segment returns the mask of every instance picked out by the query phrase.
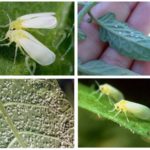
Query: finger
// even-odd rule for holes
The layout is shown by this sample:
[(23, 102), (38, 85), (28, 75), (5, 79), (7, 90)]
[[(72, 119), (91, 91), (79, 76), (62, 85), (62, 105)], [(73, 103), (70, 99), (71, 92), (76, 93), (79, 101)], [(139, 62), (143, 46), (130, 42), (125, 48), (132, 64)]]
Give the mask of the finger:
[(97, 58), (100, 54), (100, 53), (102, 50), (104, 46), (104, 44), (100, 41), (99, 36), (98, 27), (96, 25), (92, 25), (86, 22), (84, 22), (81, 24), (81, 28), (83, 32), (84, 31), (86, 35), (87, 36), (85, 40), (79, 41), (78, 46), (78, 55), (81, 61), (84, 62), (91, 60), (97, 59)]
[[(148, 17), (148, 14), (150, 14), (150, 3), (148, 2), (142, 2), (144, 3), (140, 3), (132, 15), (132, 20), (131, 24), (137, 28), (137, 29), (141, 31), (147, 35), (150, 33), (150, 17)], [(139, 61), (135, 61), (132, 67), (132, 70), (138, 73), (148, 75), (150, 74), (150, 62)]]
[[(101, 54), (102, 51), (106, 48), (106, 44), (102, 43), (99, 39), (99, 27), (98, 27), (94, 24), (91, 23), (91, 24), (86, 21), (84, 21), (81, 25), (81, 29), (84, 31), (87, 36), (87, 37), (84, 41), (80, 41), (78, 44), (78, 54), (80, 59), (84, 62), (95, 59), (99, 59), (98, 58)], [(113, 2), (104, 2), (102, 3), (98, 3), (94, 8), (93, 6), (92, 11), (91, 9), (93, 16), (97, 18), (101, 16), (109, 11), (113, 12), (119, 15), (116, 17), (121, 20), (125, 20), (129, 14), (129, 10), (131, 10), (135, 4), (136, 3), (129, 3), (121, 2), (123, 3)], [(85, 20), (88, 16), (87, 14), (84, 19)], [(121, 14), (120, 12), (121, 9)]]
[[(124, 56), (120, 54), (112, 48), (108, 47), (104, 52), (101, 57), (100, 59), (101, 59), (110, 64), (113, 64), (121, 67), (128, 68), (131, 66), (132, 62), (132, 60), (127, 57)], [(128, 17), (132, 11), (136, 4), (137, 3), (124, 3), (125, 7), (126, 5), (126, 10), (129, 10), (124, 13), (123, 12), (121, 17), (120, 15), (121, 13), (118, 12), (117, 17), (117, 19), (120, 17), (122, 18), (121, 19), (125, 21)], [(121, 10), (122, 12), (122, 9)], [(130, 20), (129, 21), (130, 23)], [(119, 17), (118, 16), (119, 15)]]
[[(116, 14), (117, 15), (117, 19), (122, 20), (122, 21), (126, 20), (127, 16), (128, 16), (130, 11), (133, 9), (136, 4), (135, 2), (130, 2), (132, 3), (126, 2), (100, 2), (102, 3), (98, 3), (95, 7), (94, 6), (91, 10), (92, 15), (96, 18), (98, 19), (100, 17), (104, 15), (109, 12), (112, 12)], [(85, 15), (84, 19), (85, 21), (89, 20), (89, 15), (87, 15), (89, 14)]]

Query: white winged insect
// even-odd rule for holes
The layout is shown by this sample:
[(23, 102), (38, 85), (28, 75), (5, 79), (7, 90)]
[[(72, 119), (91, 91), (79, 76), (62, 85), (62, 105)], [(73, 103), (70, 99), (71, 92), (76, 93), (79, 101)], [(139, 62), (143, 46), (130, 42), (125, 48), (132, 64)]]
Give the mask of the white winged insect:
[(117, 110), (118, 111), (115, 116), (115, 117), (119, 115), (122, 111), (124, 113), (127, 120), (129, 123), (128, 114), (132, 114), (135, 117), (142, 120), (150, 121), (150, 108), (147, 107), (147, 106), (137, 103), (125, 100), (122, 100), (120, 101), (114, 105), (115, 107), (113, 111)]
[[(17, 53), (18, 47), (24, 53), (22, 54), (27, 54), (29, 56), (35, 61), (41, 65), (44, 66), (52, 64), (55, 60), (55, 54), (39, 41), (28, 32), (24, 30), (9, 30), (7, 33), (5, 38), (7, 39), (8, 37), (10, 43), (4, 44), (9, 46), (12, 42), (14, 42), (16, 43), (15, 58)], [(29, 70), (31, 74), (31, 70), (28, 68)], [(26, 66), (28, 67), (28, 65)], [(28, 60), (28, 57), (27, 58)]]
[(96, 93), (100, 92), (100, 94), (98, 98), (98, 100), (104, 95), (106, 95), (108, 98), (110, 103), (112, 103), (111, 99), (115, 102), (117, 102), (121, 100), (122, 99), (124, 99), (124, 96), (121, 91), (120, 91), (116, 88), (111, 85), (106, 83), (101, 85), (96, 81), (95, 81), (98, 87), (98, 90), (94, 92)]
[(11, 21), (9, 16), (8, 15), (9, 20), (9, 24), (2, 26), (0, 27), (5, 27), (9, 26), (9, 29), (15, 30), (22, 29), (30, 28), (45, 29), (51, 29), (56, 27), (57, 25), (57, 20), (55, 16), (55, 13), (53, 12), (46, 12), (42, 13), (36, 13), (24, 15), (20, 17), (19, 16), (16, 20), (12, 21)]
[[(1, 46), (8, 46), (13, 42), (17, 43), (16, 44), (16, 48), (14, 61), (15, 63), (17, 53), (17, 49), (20, 48), (20, 49), (24, 54), (27, 54), (26, 61), (26, 65), (28, 69), (31, 74), (34, 74), (36, 64), (34, 62), (33, 69), (32, 71), (29, 64), (29, 58), (31, 58), (36, 62), (41, 65), (44, 66), (52, 64), (55, 60), (55, 54), (45, 46), (29, 33), (26, 31), (24, 31), (24, 29), (31, 28), (46, 29), (50, 29), (55, 28), (57, 24), (57, 20), (55, 16), (54, 17), (55, 13), (51, 12), (48, 12), (44, 13), (37, 13), (25, 15), (18, 18), (14, 21), (11, 21), (9, 17), (9, 25), (8, 23), (9, 28), (8, 32), (6, 34), (5, 38), (0, 41), (2, 41), (6, 39), (9, 39), (9, 43), (7, 44), (1, 44)], [(5, 27), (8, 25), (4, 26)]]

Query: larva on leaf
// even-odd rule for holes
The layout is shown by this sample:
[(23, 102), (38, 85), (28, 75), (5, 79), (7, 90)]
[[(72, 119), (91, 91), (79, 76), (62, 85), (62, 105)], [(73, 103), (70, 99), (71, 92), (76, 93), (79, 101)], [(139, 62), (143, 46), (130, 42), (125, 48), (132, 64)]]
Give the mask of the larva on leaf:
[(113, 109), (118, 111), (115, 116), (115, 117), (117, 116), (122, 112), (124, 113), (128, 122), (129, 122), (128, 115), (129, 114), (131, 114), (135, 117), (142, 120), (150, 121), (150, 108), (147, 107), (147, 106), (137, 103), (125, 100), (122, 100), (120, 101), (114, 105), (116, 107)]
[(115, 102), (117, 102), (121, 100), (122, 99), (124, 99), (124, 96), (121, 91), (120, 91), (116, 88), (112, 86), (111, 85), (106, 83), (101, 85), (96, 81), (95, 81), (99, 89), (95, 92), (100, 92), (100, 95), (98, 99), (102, 98), (101, 97), (101, 96), (106, 95), (108, 96), (110, 103), (112, 103), (111, 100), (111, 99)]

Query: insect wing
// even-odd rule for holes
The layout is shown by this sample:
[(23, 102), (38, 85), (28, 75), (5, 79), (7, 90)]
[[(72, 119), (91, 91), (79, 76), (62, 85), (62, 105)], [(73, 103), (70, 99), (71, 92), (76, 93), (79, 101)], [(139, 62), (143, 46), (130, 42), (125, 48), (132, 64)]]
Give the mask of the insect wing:
[(19, 42), (20, 46), (23, 47), (23, 48), (28, 55), (34, 60), (41, 65), (43, 65), (43, 66), (52, 64), (55, 60), (56, 57), (54, 53), (39, 41), (36, 39), (29, 33), (23, 30), (20, 31), (26, 36), (21, 38), (20, 37)]
[(127, 100), (126, 108), (127, 106), (127, 111), (131, 113), (136, 117), (143, 120), (150, 120), (150, 109), (148, 107), (141, 104), (136, 103), (128, 101)]
[(46, 12), (42, 13), (35, 13), (24, 15), (18, 18), (19, 19), (25, 20), (32, 19), (37, 17), (48, 16), (55, 15), (55, 13), (53, 12)]
[(55, 16), (54, 15), (53, 17), (54, 13), (39, 13), (37, 14), (31, 14), (20, 17), (21, 18), (18, 18), (23, 20), (22, 24), (23, 28), (41, 28), (50, 29), (55, 28), (57, 24), (57, 20)]

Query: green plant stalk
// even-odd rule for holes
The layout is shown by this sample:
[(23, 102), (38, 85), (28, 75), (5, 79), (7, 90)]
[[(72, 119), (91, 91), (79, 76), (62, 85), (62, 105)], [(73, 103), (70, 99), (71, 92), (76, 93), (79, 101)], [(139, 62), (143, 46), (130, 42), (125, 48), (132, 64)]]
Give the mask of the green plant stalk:
[(60, 29), (65, 27), (66, 25), (67, 20), (69, 15), (72, 3), (66, 3), (64, 6), (63, 10), (62, 11), (63, 13), (62, 18), (60, 22), (59, 27)]
[(96, 114), (97, 115), (108, 119), (114, 122), (115, 122), (121, 126), (122, 126), (128, 129), (133, 133), (135, 133), (147, 138), (150, 138), (150, 123), (149, 121), (145, 121), (138, 119), (133, 116), (130, 116), (128, 113), (129, 122), (127, 122), (127, 120), (124, 114), (122, 113), (117, 116), (118, 117), (113, 117), (116, 115), (117, 111), (111, 112), (114, 108), (114, 106), (110, 104), (107, 96), (102, 96), (98, 101), (99, 94), (101, 93), (93, 94), (91, 93), (95, 91), (91, 89), (92, 88), (86, 86), (79, 83), (79, 90), (78, 88), (79, 94), (79, 101), (78, 103), (79, 107), (80, 107), (89, 111)]
[(79, 13), (78, 16), (78, 27), (80, 27), (81, 21), (82, 21), (84, 16), (86, 15), (84, 14), (87, 14), (93, 6), (97, 4), (97, 2), (88, 2), (82, 9)]
[(12, 121), (8, 115), (4, 107), (3, 106), (3, 105), (0, 101), (0, 110), (3, 117), (11, 129), (15, 136), (19, 144), (24, 148), (28, 147), (18, 132), (14, 125)]

